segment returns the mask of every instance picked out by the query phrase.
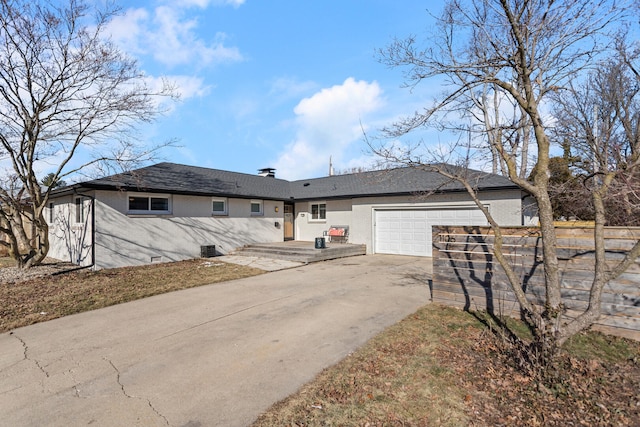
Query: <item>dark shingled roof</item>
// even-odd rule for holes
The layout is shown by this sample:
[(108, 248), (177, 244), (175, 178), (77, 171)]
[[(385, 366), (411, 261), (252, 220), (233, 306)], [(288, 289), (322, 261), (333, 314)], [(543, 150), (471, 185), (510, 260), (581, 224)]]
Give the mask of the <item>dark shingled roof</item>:
[(151, 166), (82, 183), (81, 187), (100, 189), (119, 189), (132, 191), (159, 192), (198, 195), (213, 195), (281, 200), (290, 199), (289, 181), (274, 178), (178, 164), (170, 163), (160, 163)]
[[(268, 199), (277, 200), (302, 200), (357, 197), (437, 192), (464, 191), (464, 187), (456, 181), (451, 180), (436, 172), (410, 167), (301, 180), (289, 182), (281, 179), (171, 163), (161, 163), (132, 171), (82, 183), (75, 187), (102, 189), (112, 189), (150, 192)], [(469, 181), (479, 190), (502, 189), (518, 189), (516, 185), (502, 176), (471, 170), (467, 172)], [(62, 193), (65, 189), (60, 189), (54, 193)], [(443, 165), (451, 170), (452, 166)]]
[[(417, 167), (405, 167), (400, 168), (343, 175), (337, 175), (314, 179), (300, 180), (291, 182), (291, 189), (293, 197), (299, 200), (325, 198), (357, 197), (438, 192), (465, 191), (464, 187), (458, 181), (452, 180), (436, 172)], [(470, 170), (466, 172), (469, 182), (479, 190), (498, 189), (515, 189), (519, 187), (504, 177), (477, 171)], [(443, 165), (450, 170), (456, 167)]]

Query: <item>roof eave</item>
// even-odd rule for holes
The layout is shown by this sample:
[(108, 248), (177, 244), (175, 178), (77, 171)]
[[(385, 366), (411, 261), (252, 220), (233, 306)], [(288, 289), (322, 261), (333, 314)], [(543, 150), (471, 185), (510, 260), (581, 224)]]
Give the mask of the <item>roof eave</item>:
[(198, 191), (188, 190), (169, 189), (157, 188), (148, 188), (126, 185), (116, 185), (92, 183), (85, 183), (84, 187), (97, 190), (116, 191), (127, 191), (145, 193), (183, 195), (213, 197), (222, 197), (248, 199), (264, 199), (282, 201), (288, 200), (288, 197), (274, 196), (269, 196), (254, 194), (247, 194), (243, 195), (225, 192)]
[[(339, 195), (331, 195), (307, 197), (296, 197), (295, 201), (303, 202), (317, 200), (335, 200), (355, 198), (376, 197), (385, 197), (410, 196), (418, 194), (434, 194), (457, 193), (466, 193), (467, 189), (461, 188), (459, 189), (433, 190), (402, 192), (370, 193), (363, 193)], [(484, 187), (479, 187), (478, 190), (483, 192), (490, 191), (516, 190), (521, 191), (521, 188), (514, 184), (515, 185), (511, 185)]]
[[(297, 197), (291, 194), (282, 196), (266, 196), (263, 194), (237, 194), (226, 192), (198, 191), (160, 188), (149, 188), (127, 185), (108, 184), (93, 182), (85, 182), (80, 184), (76, 184), (59, 190), (54, 190), (50, 195), (57, 197), (72, 194), (76, 194), (83, 189), (88, 190), (123, 191), (170, 194), (175, 195), (179, 194), (184, 195), (212, 197), (223, 197), (245, 199), (264, 199), (282, 201), (286, 201), (305, 202), (315, 200), (341, 200), (353, 198), (410, 196), (423, 193), (443, 194), (448, 193), (462, 193), (467, 191), (463, 188), (451, 189), (427, 190), (422, 192), (418, 191), (412, 191), (373, 193), (361, 193), (334, 195), (329, 194), (306, 197)], [(514, 184), (507, 185), (478, 187), (478, 191), (486, 192), (487, 191), (522, 190), (520, 187)]]

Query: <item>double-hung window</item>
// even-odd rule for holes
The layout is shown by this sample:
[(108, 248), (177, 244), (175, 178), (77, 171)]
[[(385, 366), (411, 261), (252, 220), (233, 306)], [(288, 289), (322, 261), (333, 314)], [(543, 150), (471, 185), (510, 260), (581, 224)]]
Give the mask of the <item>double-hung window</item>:
[(322, 202), (318, 202), (316, 203), (311, 203), (310, 206), (310, 214), (311, 212), (310, 220), (313, 221), (322, 221), (326, 220), (326, 203)]
[(214, 198), (212, 201), (212, 214), (215, 215), (227, 215), (228, 213), (227, 203), (227, 199), (225, 198)]
[(171, 212), (170, 196), (161, 195), (129, 195), (128, 200), (128, 212), (134, 214), (167, 214)]

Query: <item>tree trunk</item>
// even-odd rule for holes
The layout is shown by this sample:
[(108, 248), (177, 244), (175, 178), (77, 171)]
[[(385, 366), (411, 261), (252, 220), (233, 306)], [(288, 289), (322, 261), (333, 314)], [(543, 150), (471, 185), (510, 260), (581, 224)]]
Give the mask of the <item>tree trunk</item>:
[[(8, 250), (9, 256), (15, 260), (17, 268), (29, 268), (40, 264), (45, 259), (49, 249), (48, 225), (41, 210), (38, 216), (31, 219), (24, 216), (22, 212), (14, 208), (10, 208), (4, 218), (3, 232), (8, 236)], [(26, 227), (30, 227), (30, 233), (28, 233)]]
[(31, 250), (30, 252), (31, 256), (25, 261), (25, 267), (29, 267), (41, 264), (47, 256), (49, 249), (48, 229), (48, 225), (41, 211), (37, 218), (34, 218), (33, 223), (33, 234), (31, 242)]

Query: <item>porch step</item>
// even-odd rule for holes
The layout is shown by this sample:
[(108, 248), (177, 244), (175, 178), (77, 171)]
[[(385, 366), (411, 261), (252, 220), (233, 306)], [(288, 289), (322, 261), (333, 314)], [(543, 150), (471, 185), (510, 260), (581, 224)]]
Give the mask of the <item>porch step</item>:
[(327, 244), (324, 249), (315, 249), (314, 242), (303, 242), (304, 244), (300, 242), (296, 242), (292, 244), (286, 242), (282, 244), (278, 243), (274, 244), (254, 244), (245, 246), (236, 250), (231, 254), (241, 256), (251, 256), (302, 262), (308, 263), (366, 254), (366, 245), (354, 244)]

